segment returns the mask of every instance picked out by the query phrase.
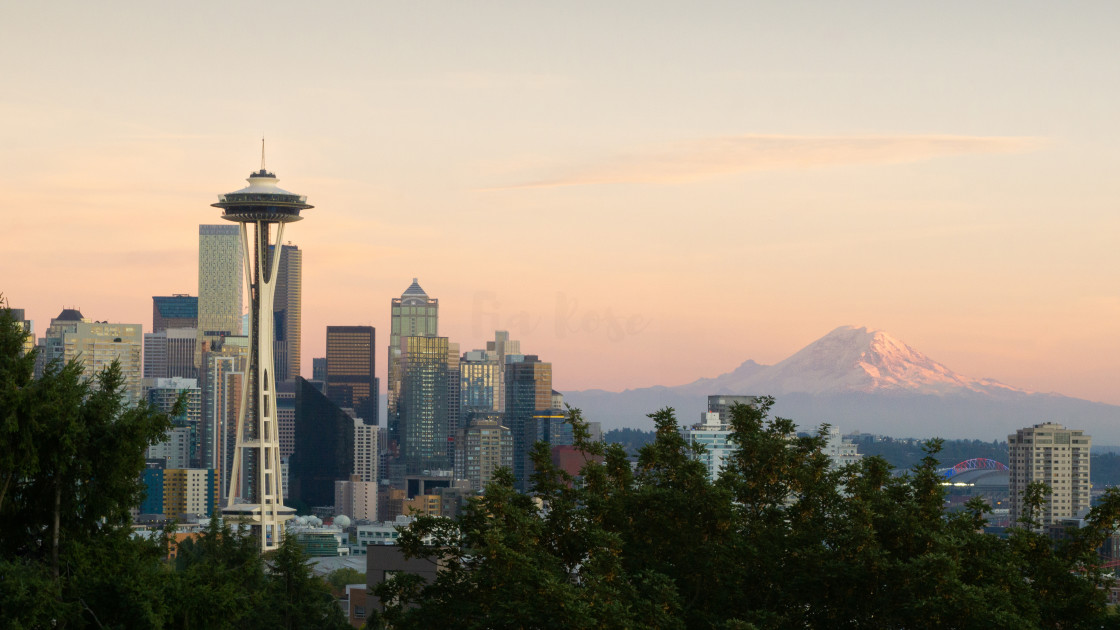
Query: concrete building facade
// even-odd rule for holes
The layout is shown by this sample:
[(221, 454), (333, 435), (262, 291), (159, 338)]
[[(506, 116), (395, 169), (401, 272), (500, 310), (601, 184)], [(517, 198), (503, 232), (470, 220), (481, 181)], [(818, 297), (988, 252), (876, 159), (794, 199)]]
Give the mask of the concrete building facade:
[(1013, 522), (1020, 520), (1024, 515), (1023, 494), (1031, 482), (1043, 482), (1050, 487), (1051, 493), (1037, 518), (1041, 526), (1045, 527), (1059, 520), (1081, 516), (1090, 506), (1090, 451), (1092, 438), (1080, 430), (1068, 429), (1060, 424), (1047, 422), (1021, 429), (1008, 436), (1009, 455), (1010, 515)]

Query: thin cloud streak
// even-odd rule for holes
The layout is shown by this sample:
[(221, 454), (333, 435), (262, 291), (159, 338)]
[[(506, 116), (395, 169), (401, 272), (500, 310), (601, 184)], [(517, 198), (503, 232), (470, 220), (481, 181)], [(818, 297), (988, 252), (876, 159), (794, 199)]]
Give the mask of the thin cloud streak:
[(504, 190), (626, 183), (668, 184), (685, 183), (725, 175), (748, 172), (793, 170), (852, 165), (905, 163), (952, 155), (1021, 153), (1033, 150), (1043, 143), (1039, 138), (944, 135), (796, 136), (792, 135), (746, 134), (686, 141), (629, 152), (580, 168), (569, 168), (565, 173), (524, 183), (490, 188), (483, 190)]

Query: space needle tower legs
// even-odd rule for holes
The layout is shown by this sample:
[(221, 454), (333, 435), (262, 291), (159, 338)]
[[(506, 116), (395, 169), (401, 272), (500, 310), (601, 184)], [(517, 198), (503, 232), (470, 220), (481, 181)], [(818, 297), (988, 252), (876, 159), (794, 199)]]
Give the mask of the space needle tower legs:
[[(246, 279), (250, 297), (249, 338), (249, 364), (244, 381), (236, 431), (234, 457), (230, 472), (229, 493), (223, 514), (230, 522), (247, 524), (259, 541), (262, 552), (276, 549), (282, 540), (284, 522), (293, 516), (294, 509), (283, 505), (273, 351), (274, 343), (273, 310), (283, 234), (285, 223), (301, 220), (300, 211), (311, 208), (304, 197), (276, 187), (276, 177), (264, 169), (263, 161), (261, 170), (250, 175), (248, 187), (221, 196), (213, 206), (224, 209), (223, 219), (240, 223)], [(275, 242), (271, 241), (270, 234), (275, 224)]]

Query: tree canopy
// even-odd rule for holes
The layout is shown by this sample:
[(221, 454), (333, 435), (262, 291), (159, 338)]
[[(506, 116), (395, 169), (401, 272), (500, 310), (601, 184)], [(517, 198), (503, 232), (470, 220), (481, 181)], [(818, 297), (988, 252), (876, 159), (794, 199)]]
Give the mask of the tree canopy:
[[(443, 568), (429, 585), (413, 576), (395, 576), (374, 590), (388, 605), (370, 626), (427, 629), (451, 618), (461, 628), (1081, 628), (1118, 627), (1117, 617), (1109, 615), (1097, 551), (1120, 517), (1120, 495), (1110, 491), (1088, 517), (1088, 524), (1056, 542), (1027, 525), (1002, 538), (982, 532), (988, 507), (976, 500), (960, 513), (947, 514), (937, 469), (938, 441), (928, 442), (924, 459), (903, 475), (896, 475), (882, 458), (868, 457), (853, 465), (835, 469), (823, 451), (825, 431), (798, 437), (793, 421), (768, 416), (772, 399), (755, 406), (736, 406), (731, 412), (736, 450), (715, 482), (709, 479), (695, 448), (683, 439), (671, 408), (650, 415), (657, 432), (632, 469), (621, 446), (588, 443), (579, 411), (570, 411), (579, 449), (604, 457), (601, 464), (589, 460), (577, 480), (553, 466), (543, 445), (535, 451), (535, 493), (517, 494), (510, 474), (502, 474), (455, 519), (419, 517), (399, 539), (407, 555), (435, 558)], [(1045, 487), (1033, 487), (1030, 496), (1036, 506), (1044, 499)]]
[(141, 479), (146, 447), (165, 438), (170, 418), (144, 403), (133, 406), (124, 405), (124, 379), (116, 362), (89, 381), (78, 362), (48, 364), (40, 378), (34, 378), (35, 353), (22, 354), (24, 331), (0, 300), (0, 628), (349, 628), (325, 581), (313, 576), (301, 548), (289, 537), (278, 550), (262, 558), (257, 543), (246, 532), (232, 531), (213, 518), (208, 529), (179, 544), (177, 558), (169, 563), (167, 536), (140, 538), (132, 533), (130, 510), (140, 503), (144, 489)]

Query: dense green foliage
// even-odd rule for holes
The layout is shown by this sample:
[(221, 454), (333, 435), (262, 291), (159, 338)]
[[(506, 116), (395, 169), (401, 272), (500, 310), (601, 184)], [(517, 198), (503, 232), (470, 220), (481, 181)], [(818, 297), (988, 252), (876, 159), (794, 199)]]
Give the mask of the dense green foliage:
[[(855, 437), (859, 452), (864, 455), (881, 457), (895, 469), (908, 469), (918, 464), (925, 456), (924, 441), (912, 438), (897, 438), (865, 435)], [(987, 458), (1008, 464), (1008, 447), (1006, 441), (985, 442), (980, 440), (946, 439), (941, 442), (941, 450), (936, 454), (942, 468), (946, 468), (966, 460), (976, 458)], [(1090, 479), (1094, 487), (1120, 486), (1120, 453), (1105, 452), (1091, 455)], [(656, 432), (630, 428), (610, 430), (604, 433), (604, 442), (620, 444), (628, 454), (635, 456), (642, 446), (653, 441)]]
[[(1027, 527), (1000, 538), (982, 533), (987, 506), (975, 500), (963, 512), (946, 515), (935, 455), (941, 443), (932, 441), (920, 461), (905, 475), (894, 475), (886, 460), (873, 456), (845, 469), (831, 470), (820, 435), (796, 436), (793, 421), (768, 417), (769, 400), (758, 408), (736, 406), (732, 422), (738, 450), (714, 483), (681, 436), (672, 409), (655, 412), (656, 439), (641, 449), (633, 469), (622, 446), (590, 444), (577, 412), (571, 412), (580, 448), (604, 456), (604, 464), (588, 464), (578, 480), (551, 466), (546, 448), (534, 452), (536, 494), (516, 494), (509, 474), (502, 475), (455, 520), (419, 517), (400, 540), (406, 554), (437, 559), (444, 568), (430, 585), (413, 576), (397, 576), (374, 589), (382, 600), (393, 603), (370, 625), (402, 629), (438, 627), (452, 621), (461, 628), (1117, 628), (1116, 617), (1108, 615), (1096, 551), (1120, 516), (1120, 493), (1109, 493), (1090, 516), (1088, 527), (1073, 531), (1059, 544)], [(1028, 498), (1035, 511), (1044, 499), (1045, 488), (1035, 486)]]
[(123, 376), (115, 363), (88, 382), (77, 363), (48, 365), (41, 378), (33, 378), (35, 354), (21, 356), (23, 330), (0, 301), (0, 628), (348, 628), (326, 582), (313, 576), (301, 549), (291, 539), (263, 559), (252, 537), (223, 528), (216, 518), (196, 539), (184, 541), (174, 562), (166, 562), (167, 538), (141, 539), (132, 534), (130, 509), (141, 501), (145, 448), (163, 438), (170, 425), (169, 418), (146, 405), (123, 406)]

